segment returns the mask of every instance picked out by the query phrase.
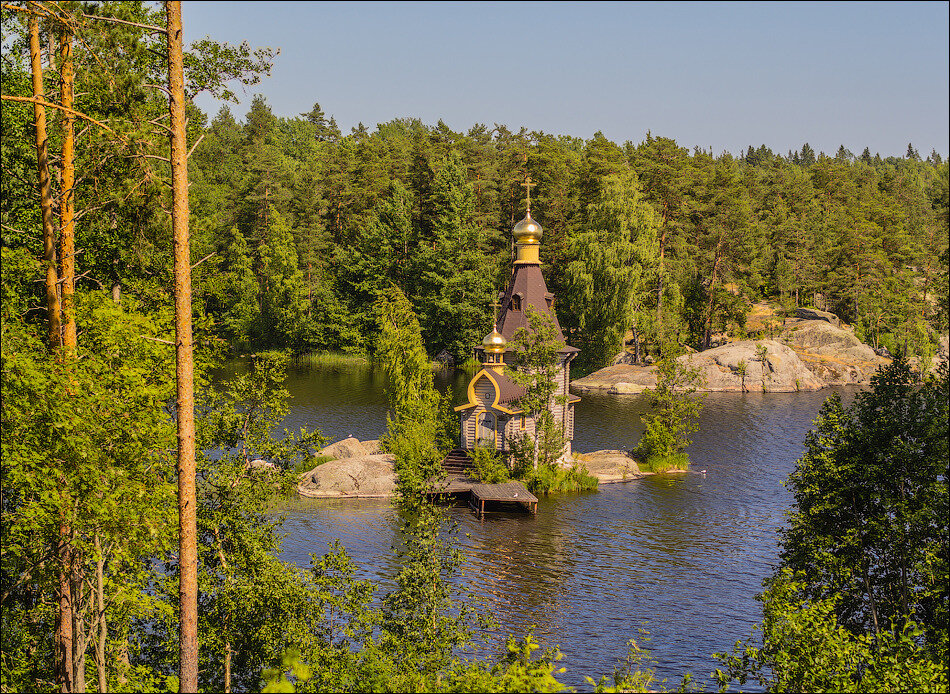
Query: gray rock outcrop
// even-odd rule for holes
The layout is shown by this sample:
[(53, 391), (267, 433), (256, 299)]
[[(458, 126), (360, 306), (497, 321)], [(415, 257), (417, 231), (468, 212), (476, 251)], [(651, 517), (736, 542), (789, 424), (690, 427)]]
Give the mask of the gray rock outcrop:
[[(804, 390), (818, 390), (825, 385), (802, 362), (791, 348), (775, 340), (747, 341), (732, 342), (703, 352), (680, 356), (678, 360), (698, 369), (706, 384), (697, 390), (711, 392), (736, 392), (749, 391), (792, 392)], [(657, 385), (656, 366), (644, 367), (617, 365), (600, 370), (571, 384), (579, 392), (599, 390), (614, 394), (635, 394)]]
[(602, 450), (589, 453), (576, 453), (573, 460), (585, 466), (590, 473), (596, 477), (601, 484), (629, 481), (643, 476), (635, 459), (626, 452), (617, 450)]
[(384, 453), (381, 445), (379, 440), (369, 440), (360, 442), (367, 455), (378, 455)]
[(819, 320), (827, 322), (836, 327), (841, 327), (840, 319), (835, 314), (811, 308), (798, 307), (796, 311), (795, 317), (804, 320)]
[(323, 456), (327, 456), (338, 459), (348, 458), (367, 455), (369, 453), (360, 441), (354, 437), (349, 437), (329, 445), (320, 451), (319, 455)]
[(891, 360), (877, 354), (871, 347), (861, 342), (850, 329), (837, 327), (824, 319), (796, 319), (787, 320), (783, 329), (781, 339), (794, 350), (805, 365), (827, 385), (846, 385), (867, 383), (877, 368)]
[(391, 497), (395, 489), (396, 477), (393, 467), (393, 456), (383, 453), (378, 440), (360, 441), (353, 436), (326, 446), (318, 455), (336, 458), (315, 467), (299, 476), (298, 493), (302, 496), (314, 498), (361, 497)]
[(395, 489), (396, 477), (393, 467), (393, 456), (387, 454), (358, 456), (329, 461), (301, 475), (297, 490), (302, 496), (327, 498), (352, 496), (367, 497), (390, 497)]
[(705, 390), (711, 392), (737, 392), (746, 391), (781, 392), (812, 391), (824, 387), (824, 383), (811, 372), (791, 348), (775, 340), (750, 341), (746, 340), (731, 343), (693, 355), (690, 364), (695, 367), (699, 367), (706, 380)]

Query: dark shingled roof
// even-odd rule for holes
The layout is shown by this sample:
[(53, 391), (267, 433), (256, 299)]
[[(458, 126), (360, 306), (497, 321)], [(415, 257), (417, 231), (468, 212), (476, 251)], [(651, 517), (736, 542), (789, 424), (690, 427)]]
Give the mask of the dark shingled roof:
[[(549, 298), (553, 303), (554, 295), (548, 292), (539, 264), (531, 264), (515, 264), (508, 287), (500, 298), (501, 306), (497, 321), (497, 330), (510, 342), (519, 328), (530, 328), (525, 311), (527, 306), (531, 306), (537, 311), (550, 317), (554, 323), (559, 341), (565, 345), (564, 336), (554, 312), (548, 305)], [(512, 304), (512, 297), (516, 295), (520, 296), (520, 309), (516, 309)]]
[(503, 374), (499, 374), (493, 371), (490, 375), (493, 380), (498, 384), (499, 393), (498, 394), (498, 402), (503, 405), (511, 403), (516, 401), (526, 393), (526, 389), (522, 386), (516, 384)]

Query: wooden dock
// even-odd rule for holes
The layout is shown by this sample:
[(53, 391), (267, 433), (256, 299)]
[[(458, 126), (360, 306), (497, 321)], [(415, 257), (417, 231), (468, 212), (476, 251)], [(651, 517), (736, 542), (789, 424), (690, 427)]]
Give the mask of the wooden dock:
[(536, 515), (538, 499), (520, 482), (512, 481), (496, 484), (490, 484), (480, 483), (464, 475), (451, 474), (430, 488), (429, 494), (460, 496), (469, 495), (469, 504), (480, 517), (484, 517), (486, 510), (486, 503), (499, 504), (509, 504), (516, 503), (524, 507), (532, 513)]
[(471, 485), (471, 499), (470, 503), (480, 517), (484, 517), (486, 510), (486, 502), (517, 503), (525, 506), (531, 513), (536, 514), (538, 499), (532, 494), (527, 489), (521, 482), (512, 481), (504, 483), (490, 484), (475, 483)]

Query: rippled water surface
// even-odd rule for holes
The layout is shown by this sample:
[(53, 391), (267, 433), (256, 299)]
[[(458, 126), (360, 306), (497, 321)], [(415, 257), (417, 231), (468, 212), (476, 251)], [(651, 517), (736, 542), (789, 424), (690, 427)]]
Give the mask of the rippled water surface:
[[(650, 632), (659, 675), (674, 684), (687, 669), (702, 681), (716, 666), (712, 652), (728, 650), (737, 639), (745, 639), (761, 614), (754, 598), (777, 556), (776, 533), (791, 497), (781, 484), (803, 450), (802, 441), (829, 392), (786, 394), (710, 394), (689, 454), (694, 468), (687, 474), (659, 475), (623, 484), (603, 485), (599, 492), (541, 499), (537, 515), (495, 514), (480, 522), (464, 505), (449, 510), (459, 527), (458, 538), (466, 560), (464, 580), (501, 624), (500, 635), (522, 633), (534, 625), (537, 639), (544, 645), (559, 645), (565, 655), (565, 682), (583, 688), (585, 675), (609, 674), (641, 627)], [(366, 577), (388, 584), (395, 571), (391, 550), (398, 525), (388, 502), (377, 500), (301, 501), (288, 509), (283, 557), (306, 567), (310, 553), (322, 553), (339, 537)], [(333, 441), (351, 434), (363, 440), (377, 437), (385, 430), (385, 401), (381, 376), (366, 368), (296, 370), (288, 382), (294, 404), (287, 426), (317, 426)], [(631, 448), (643, 430), (638, 417), (648, 404), (639, 396), (586, 395), (577, 406), (575, 451)], [(462, 392), (466, 374), (440, 376), (440, 385)], [(854, 392), (842, 393), (848, 403)]]

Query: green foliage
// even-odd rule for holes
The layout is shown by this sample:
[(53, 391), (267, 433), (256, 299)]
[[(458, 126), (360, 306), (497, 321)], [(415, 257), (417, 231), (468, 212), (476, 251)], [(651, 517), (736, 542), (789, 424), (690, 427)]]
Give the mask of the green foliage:
[(712, 674), (723, 691), (732, 680), (742, 685), (752, 681), (775, 692), (800, 691), (872, 692), (879, 691), (911, 691), (930, 692), (945, 691), (948, 683), (946, 641), (936, 653), (920, 645), (924, 635), (916, 623), (907, 622), (876, 637), (873, 633), (855, 633), (838, 623), (839, 597), (831, 597), (815, 601), (805, 597), (809, 592), (800, 575), (797, 580), (790, 570), (784, 569), (772, 581), (768, 590), (760, 596), (764, 610), (763, 645), (760, 649), (748, 642), (737, 642), (730, 654), (715, 654), (726, 669), (718, 669)]
[(563, 345), (558, 336), (556, 327), (550, 316), (540, 313), (528, 305), (526, 313), (529, 329), (521, 328), (514, 334), (510, 344), (517, 354), (517, 370), (509, 373), (510, 380), (525, 388), (525, 393), (519, 399), (519, 406), (535, 418), (535, 432), (530, 438), (532, 445), (531, 467), (553, 463), (562, 455), (565, 443), (562, 424), (555, 421), (552, 407), (563, 406), (567, 395), (558, 395), (558, 377), (563, 367), (559, 353)]
[(447, 441), (448, 418), (444, 415), (449, 403), (446, 398), (441, 398), (434, 387), (430, 363), (423, 347), (420, 328), (410, 303), (398, 287), (392, 286), (381, 295), (376, 305), (378, 332), (375, 354), (387, 377), (387, 393), (391, 408), (388, 431), (381, 441), (388, 452), (394, 455), (398, 489), (402, 499), (416, 499), (421, 496), (429, 480), (441, 474), (441, 462), (448, 448)]
[[(620, 148), (599, 133), (589, 140), (476, 126), (465, 133), (404, 118), (344, 136), (318, 105), (302, 118), (278, 118), (258, 95), (243, 123), (224, 109), (211, 122), (189, 105), (196, 336), (206, 362), (223, 343), (239, 352), (271, 347), (365, 353), (375, 347), (393, 390), (388, 447), (398, 462), (405, 525), (397, 590), (372, 610), (372, 591), (338, 547), (304, 573), (276, 560), (281, 520), (264, 512), (324, 442), (318, 433), (283, 436), (274, 430), (286, 411), (282, 356), (261, 355), (251, 373), (206, 396), (199, 411), (202, 687), (220, 689), (228, 650), (235, 688), (255, 689), (265, 667), (292, 673), (299, 689), (557, 690), (556, 652), (534, 656), (534, 642), (513, 643), (499, 660), (462, 661), (453, 654), (469, 637), (448, 587), (457, 556), (440, 539), (444, 521), (421, 493), (451, 442), (455, 421), (432, 387), (427, 355), (447, 347), (459, 360), (489, 328), (489, 306), (510, 265), (509, 228), (518, 215), (525, 170), (537, 181), (533, 212), (546, 228), (542, 255), (561, 325), (601, 364), (630, 327), (647, 348), (686, 339), (707, 344), (712, 330), (741, 331), (749, 298), (835, 310), (868, 344), (930, 360), (934, 334), (948, 327), (947, 164), (935, 158), (826, 156), (807, 146), (785, 158), (752, 147), (742, 160), (687, 149), (658, 136)], [(75, 597), (79, 633), (90, 636), (97, 624), (89, 587), (102, 564), (110, 689), (177, 689), (174, 555), (172, 345), (168, 319), (170, 264), (163, 198), (165, 139), (148, 124), (166, 112), (165, 98), (145, 86), (164, 70), (164, 38), (139, 27), (84, 18), (81, 13), (161, 25), (160, 10), (138, 1), (59, 6), (76, 24), (77, 109), (110, 125), (116, 137), (92, 127), (77, 141), (80, 359), (67, 364), (47, 354), (39, 301), (42, 248), (31, 106), (6, 102), (0, 114), (3, 387), (2, 450), (3, 607), (0, 626), (3, 690), (53, 688), (51, 668), (60, 525), (65, 519), (79, 580)], [(791, 485), (799, 507), (784, 538), (783, 562), (798, 571), (794, 591), (770, 584), (772, 659), (787, 686), (850, 686), (841, 673), (856, 662), (865, 688), (946, 688), (945, 648), (947, 611), (946, 372), (924, 383), (891, 371), (849, 411), (829, 403)], [(523, 338), (522, 367), (539, 434), (522, 445), (521, 468), (549, 490), (583, 486), (584, 475), (552, 466), (564, 444), (550, 411), (553, 356), (542, 326)], [(268, 70), (272, 54), (204, 39), (186, 56), (188, 89), (233, 99), (230, 83), (254, 84)], [(665, 460), (682, 454), (695, 413), (674, 403), (686, 389), (672, 376), (640, 446)], [(4, 10), (3, 93), (30, 95), (23, 26)], [(51, 154), (62, 141), (62, 119), (50, 113)], [(55, 73), (47, 71), (47, 95), (56, 94)], [(121, 306), (93, 288), (113, 291)], [(247, 465), (260, 457), (275, 467)]]
[[(593, 686), (593, 692), (648, 692), (655, 691), (656, 674), (654, 668), (656, 663), (649, 650), (642, 648), (635, 639), (629, 639), (628, 644), (628, 654), (615, 668), (610, 680), (605, 676), (596, 682), (590, 677), (585, 678), (589, 685)], [(648, 635), (642, 628), (640, 631), (646, 641), (650, 639)]]
[(505, 482), (510, 479), (510, 472), (498, 452), (492, 449), (481, 447), (477, 447), (469, 452), (472, 462), (472, 474), (479, 482), (491, 484)]
[(698, 369), (669, 354), (657, 363), (658, 382), (655, 389), (647, 389), (654, 412), (640, 416), (646, 429), (633, 453), (651, 465), (679, 465), (681, 453), (690, 443), (690, 436), (698, 426), (696, 422), (703, 405), (702, 400), (692, 397), (700, 383), (700, 375)]
[(845, 411), (836, 395), (828, 399), (817, 421), (817, 428), (806, 437), (806, 453), (787, 483), (795, 496), (796, 509), (783, 536), (782, 564), (805, 575), (809, 588), (805, 595), (817, 599), (839, 594), (838, 622), (857, 633), (897, 628), (910, 619), (921, 626), (932, 645), (945, 637), (948, 608), (948, 542), (946, 526), (948, 496), (947, 405), (948, 390), (946, 368), (922, 382), (900, 357), (872, 377), (872, 390), (859, 394), (851, 408)]
[(293, 677), (298, 682), (305, 682), (310, 679), (312, 673), (310, 667), (300, 660), (300, 652), (296, 649), (291, 648), (286, 651), (282, 657), (282, 668), (266, 668), (262, 674), (265, 684), (261, 691), (265, 693), (295, 692), (294, 682), (289, 677)]
[(675, 453), (668, 455), (661, 455), (655, 454), (649, 455), (644, 459), (638, 461), (638, 466), (640, 470), (645, 472), (662, 473), (670, 471), (688, 470), (690, 463), (687, 453)]
[(642, 198), (641, 188), (634, 173), (630, 171), (621, 176), (607, 176), (602, 180), (598, 200), (588, 206), (588, 229), (571, 240), (571, 263), (567, 266), (568, 298), (575, 313), (583, 341), (583, 357), (598, 368), (609, 364), (611, 359), (622, 347), (622, 336), (635, 322), (644, 305), (649, 277), (658, 260), (658, 248), (653, 210)]
[[(224, 656), (230, 651), (233, 682), (254, 688), (261, 668), (282, 652), (294, 632), (306, 630), (312, 620), (305, 603), (308, 585), (303, 573), (278, 560), (280, 518), (267, 513), (272, 501), (295, 490), (298, 466), (308, 463), (328, 441), (318, 431), (276, 432), (288, 411), (289, 393), (284, 386), (289, 356), (278, 351), (256, 354), (249, 372), (237, 376), (221, 388), (204, 390), (197, 406), (199, 571), (199, 626), (203, 680), (210, 689), (222, 686)], [(177, 587), (172, 574), (166, 588), (171, 603)], [(251, 464), (260, 458), (265, 464)]]
[(594, 476), (581, 464), (574, 464), (569, 468), (550, 463), (542, 463), (536, 468), (530, 468), (525, 471), (522, 479), (529, 490), (536, 494), (546, 495), (560, 493), (584, 491), (594, 491), (598, 488), (599, 480)]
[(333, 456), (327, 456), (318, 455), (300, 460), (295, 463), (292, 470), (293, 473), (298, 475), (311, 470), (329, 461), (334, 460)]
[(845, 410), (837, 394), (828, 399), (805, 442), (806, 451), (788, 482), (796, 501), (782, 536), (781, 566), (766, 582), (763, 603), (762, 647), (737, 643), (731, 655), (719, 654), (727, 670), (715, 673), (721, 685), (755, 679), (772, 691), (939, 691), (947, 688), (947, 619), (950, 590), (948, 586), (948, 374), (945, 366), (924, 381), (899, 357), (872, 377), (872, 389), (858, 395), (851, 407)]
[[(173, 395), (173, 351), (160, 341), (169, 337), (167, 316), (141, 314), (131, 300), (121, 307), (99, 292), (78, 295), (77, 321), (83, 336), (76, 360), (52, 359), (39, 336), (20, 321), (4, 320), (2, 327), (2, 463), (0, 479), (3, 489), (2, 505), (4, 598), (2, 621), (4, 687), (27, 690), (52, 681), (52, 601), (61, 569), (86, 577), (72, 595), (78, 631), (92, 630), (97, 621), (91, 588), (95, 584), (97, 561), (102, 561), (103, 589), (110, 606), (106, 617), (116, 633), (134, 616), (155, 614), (155, 601), (142, 591), (154, 577), (147, 560), (171, 547), (174, 512), (173, 462), (167, 452), (174, 447), (174, 430), (164, 406)], [(67, 542), (73, 553), (64, 565), (59, 542)]]

